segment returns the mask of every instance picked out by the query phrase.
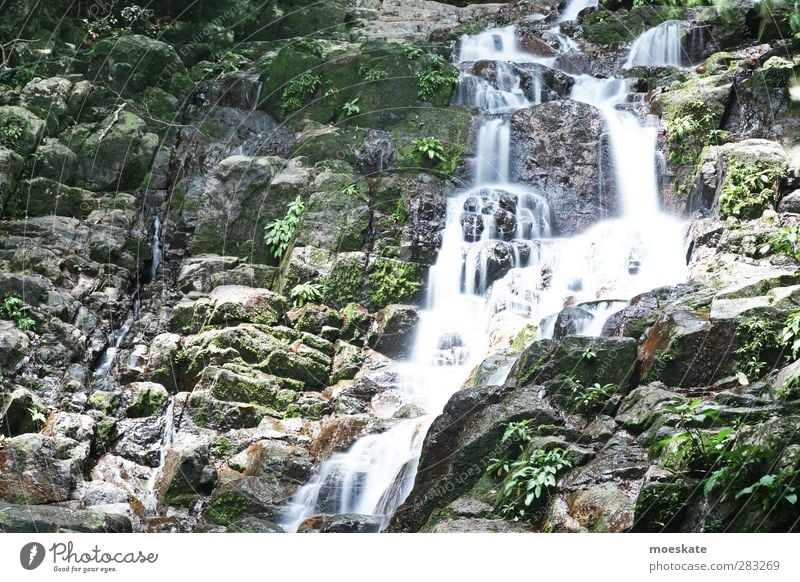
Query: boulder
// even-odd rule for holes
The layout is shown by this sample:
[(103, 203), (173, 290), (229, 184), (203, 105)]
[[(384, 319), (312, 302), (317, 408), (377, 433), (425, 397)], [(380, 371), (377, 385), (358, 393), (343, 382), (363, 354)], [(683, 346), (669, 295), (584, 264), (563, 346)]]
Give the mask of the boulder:
[(613, 190), (613, 183), (608, 183), (599, 169), (611, 166), (606, 144), (602, 141), (605, 125), (602, 113), (592, 106), (572, 100), (558, 100), (518, 111), (511, 118), (511, 172), (512, 178), (546, 193), (552, 213), (554, 231), (561, 235), (573, 235), (583, 231), (603, 217), (615, 214), (618, 206)]
[(33, 153), (43, 137), (45, 126), (45, 122), (33, 113), (21, 107), (15, 106), (0, 106), (0, 146), (16, 152), (24, 157)]
[(13, 370), (19, 361), (23, 359), (29, 353), (30, 341), (27, 334), (17, 328), (14, 322), (0, 320), (0, 367)]
[(181, 74), (185, 74), (185, 68), (180, 58), (172, 46), (164, 42), (141, 35), (124, 35), (101, 40), (92, 47), (92, 62), (93, 78), (102, 78), (107, 80), (113, 88), (126, 94), (134, 94), (147, 88), (155, 86), (174, 91), (179, 89), (178, 80)]
[(416, 307), (407, 305), (390, 305), (381, 310), (376, 316), (367, 339), (368, 346), (392, 358), (401, 358), (410, 355), (410, 350), (413, 344), (419, 316)]
[(72, 81), (61, 77), (44, 78), (36, 78), (31, 81), (22, 89), (20, 102), (23, 106), (45, 121), (48, 134), (55, 137), (64, 127), (67, 121), (67, 117), (70, 112), (69, 102), (73, 87)]
[[(55, 438), (37, 434), (24, 434), (0, 441), (0, 500), (15, 503), (39, 504), (63, 502), (68, 500), (72, 492), (81, 478), (84, 462), (89, 452), (88, 442), (82, 451), (78, 451), (79, 444), (71, 439)], [(78, 453), (79, 457), (72, 457), (73, 453)]]
[(127, 516), (92, 511), (71, 509), (64, 507), (24, 505), (17, 505), (0, 502), (0, 532), (9, 533), (132, 533), (132, 525), (130, 520)]
[(311, 517), (302, 522), (298, 528), (297, 533), (376, 533), (380, 531), (381, 527), (381, 519), (375, 516), (354, 514), (342, 514), (338, 515), (321, 515)]
[(172, 446), (167, 454), (156, 485), (158, 499), (171, 506), (192, 507), (201, 496), (210, 495), (217, 479), (217, 472), (209, 458), (209, 446), (200, 442), (190, 446)]

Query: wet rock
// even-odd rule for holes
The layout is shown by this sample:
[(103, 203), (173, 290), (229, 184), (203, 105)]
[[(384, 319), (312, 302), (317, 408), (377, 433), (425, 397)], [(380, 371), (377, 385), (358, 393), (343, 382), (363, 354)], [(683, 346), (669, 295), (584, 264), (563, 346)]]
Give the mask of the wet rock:
[(40, 398), (33, 394), (30, 390), (20, 387), (10, 393), (0, 397), (0, 434), (7, 436), (14, 436), (22, 434), (38, 432), (44, 423), (47, 411)]
[(369, 347), (378, 351), (391, 358), (401, 358), (409, 355), (409, 351), (413, 343), (419, 317), (416, 307), (407, 305), (390, 305), (378, 312), (367, 339)]
[(123, 419), (118, 422), (116, 428), (118, 436), (111, 450), (115, 454), (139, 464), (154, 467), (158, 466), (160, 459), (162, 444), (162, 437), (165, 419), (161, 417), (147, 417), (149, 418)]
[(172, 46), (164, 42), (141, 35), (127, 35), (117, 38), (104, 39), (94, 45), (92, 53), (92, 69), (98, 77), (105, 79), (117, 90), (132, 94), (149, 87), (162, 87), (168, 90), (178, 90), (177, 81), (180, 75), (185, 73), (185, 67)]
[(584, 323), (593, 319), (592, 313), (588, 310), (579, 306), (575, 306), (566, 308), (560, 311), (556, 319), (553, 335), (554, 340), (562, 339), (567, 336), (576, 334), (581, 328)]
[(123, 387), (124, 393), (123, 398), (127, 407), (126, 414), (132, 418), (150, 417), (159, 415), (167, 402), (168, 396), (167, 390), (160, 384), (149, 382), (134, 382)]
[(319, 434), (312, 444), (311, 453), (315, 460), (319, 463), (330, 457), (333, 453), (345, 451), (357, 440), (369, 434), (381, 433), (391, 428), (397, 422), (387, 419), (378, 419), (374, 417), (365, 415), (349, 416), (331, 419), (323, 425)]
[(368, 515), (350, 514), (332, 515), (326, 515), (314, 516), (307, 519), (299, 526), (297, 533), (376, 533), (380, 531), (381, 523), (380, 518)]
[(131, 521), (123, 515), (118, 515), (50, 506), (16, 505), (0, 502), (0, 532), (7, 533), (128, 533), (132, 531)]
[(334, 384), (341, 380), (346, 380), (354, 378), (360, 369), (364, 359), (361, 353), (361, 349), (345, 342), (338, 341), (336, 345), (336, 353), (334, 357), (331, 373), (331, 383)]
[[(81, 478), (83, 463), (88, 455), (88, 442), (83, 450), (77, 450), (80, 444), (70, 439), (56, 438), (35, 434), (25, 434), (0, 441), (0, 500), (11, 502), (35, 504), (52, 503), (67, 501)], [(71, 455), (78, 454), (77, 458)]]
[(0, 106), (0, 128), (14, 128), (3, 134), (5, 136), (0, 139), (0, 145), (14, 151), (23, 156), (33, 153), (43, 137), (45, 126), (45, 122), (33, 113), (21, 107), (13, 106)]
[(279, 506), (288, 500), (297, 487), (296, 485), (274, 480), (274, 478), (246, 476), (233, 479), (221, 484), (215, 488), (210, 501), (203, 514), (206, 519), (213, 523), (226, 526), (236, 522), (245, 517), (255, 517), (270, 521), (277, 520), (281, 510)]
[(622, 401), (615, 417), (617, 422), (627, 429), (635, 433), (640, 433), (651, 427), (662, 413), (663, 407), (669, 404), (681, 402), (682, 398), (678, 393), (667, 390), (666, 386), (658, 381), (645, 386), (640, 386), (631, 391)]
[(468, 242), (475, 242), (481, 239), (482, 234), (485, 228), (483, 216), (473, 213), (464, 213), (461, 217), (461, 222), (464, 240)]
[(69, 102), (73, 87), (72, 82), (64, 78), (58, 77), (43, 79), (35, 78), (23, 88), (21, 95), (21, 104), (46, 122), (47, 131), (51, 135), (57, 135), (64, 127), (69, 109)]
[(209, 446), (200, 442), (191, 446), (175, 446), (170, 449), (167, 455), (156, 486), (158, 498), (170, 506), (192, 507), (199, 497), (210, 494), (217, 479), (217, 474), (216, 470), (209, 460)]
[(596, 108), (576, 101), (559, 100), (519, 111), (512, 116), (511, 126), (512, 152), (511, 178), (547, 193), (554, 220), (553, 227), (561, 235), (577, 234), (604, 217), (615, 214), (617, 204), (613, 191), (613, 185), (605, 182), (598, 168), (609, 167), (610, 162), (602, 136), (605, 129), (602, 115)]

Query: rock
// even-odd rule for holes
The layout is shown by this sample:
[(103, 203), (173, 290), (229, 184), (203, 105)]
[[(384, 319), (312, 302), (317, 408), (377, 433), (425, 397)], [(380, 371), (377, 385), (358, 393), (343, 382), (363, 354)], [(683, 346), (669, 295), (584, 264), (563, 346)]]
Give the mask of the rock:
[(34, 433), (40, 430), (46, 419), (47, 411), (41, 400), (26, 388), (18, 388), (12, 392), (0, 398), (0, 434), (8, 436), (14, 436), (26, 433)]
[(329, 419), (321, 428), (319, 435), (315, 438), (311, 446), (310, 451), (316, 462), (321, 463), (335, 453), (346, 451), (357, 440), (367, 435), (382, 433), (394, 426), (398, 423), (390, 419), (380, 419), (366, 415), (353, 415)]
[(297, 244), (308, 245), (337, 252), (361, 251), (364, 245), (371, 218), (371, 214), (366, 200), (347, 192), (339, 190), (331, 192), (315, 192), (309, 198), (303, 220), (297, 234)]
[(534, 530), (530, 526), (522, 522), (513, 522), (497, 519), (475, 518), (461, 518), (459, 519), (446, 519), (439, 522), (428, 530), (429, 533), (449, 533), (453, 534), (464, 533), (526, 533)]
[(132, 522), (124, 515), (119, 515), (49, 506), (17, 505), (0, 502), (0, 532), (9, 533), (132, 533)]
[(141, 465), (155, 467), (159, 466), (162, 444), (163, 430), (165, 421), (165, 417), (151, 417), (120, 420), (116, 426), (118, 437), (114, 442), (110, 452)]
[(417, 323), (419, 318), (416, 307), (407, 305), (390, 305), (378, 312), (367, 339), (369, 347), (378, 351), (391, 358), (401, 358), (409, 355), (410, 348), (413, 344)]
[(68, 184), (73, 180), (77, 165), (77, 156), (69, 147), (53, 139), (47, 139), (36, 149), (32, 171), (32, 176), (37, 177), (46, 178), (58, 182)]
[(63, 129), (67, 121), (66, 117), (69, 112), (69, 99), (73, 89), (73, 82), (61, 77), (53, 77), (45, 79), (35, 78), (24, 87), (21, 94), (21, 104), (27, 109), (45, 121), (48, 134), (55, 136)]
[(135, 190), (141, 186), (150, 168), (160, 141), (158, 135), (147, 132), (147, 124), (139, 117), (125, 110), (119, 110), (103, 120), (100, 125), (101, 129), (89, 136), (81, 145), (78, 154), (80, 168), (87, 188), (93, 191), (113, 190), (118, 191)]
[(243, 474), (247, 476), (262, 477), (299, 486), (307, 481), (311, 476), (313, 465), (309, 453), (305, 448), (278, 441), (265, 439), (255, 442), (246, 449), (247, 462)]
[(297, 391), (283, 386), (287, 385), (274, 376), (243, 366), (238, 366), (234, 364), (226, 364), (221, 368), (210, 366), (205, 369), (202, 374), (203, 383), (211, 386), (211, 393), (215, 398), (224, 401), (252, 404), (269, 407), (279, 412), (286, 411), (288, 407), (298, 400)]
[(15, 323), (10, 321), (0, 321), (0, 368), (13, 370), (16, 367), (17, 363), (25, 357), (29, 352), (30, 342), (26, 333), (16, 327)]
[(192, 243), (192, 253), (234, 254), (257, 263), (270, 263), (273, 259), (269, 250), (263, 240), (263, 229), (270, 220), (283, 217), (289, 202), (296, 197), (288, 193), (275, 192), (270, 188), (272, 180), (283, 167), (283, 161), (274, 157), (258, 157), (232, 156), (222, 161), (216, 168), (201, 197), (197, 228)]
[(583, 231), (603, 217), (614, 214), (618, 207), (613, 191), (613, 183), (606, 183), (598, 168), (610, 166), (610, 158), (602, 138), (605, 129), (602, 113), (592, 106), (572, 100), (558, 100), (515, 112), (511, 119), (512, 161), (511, 173), (513, 179), (547, 193), (555, 232), (561, 235), (573, 235)]
[(0, 145), (0, 215), (4, 215), (6, 202), (15, 193), (18, 178), (24, 166), (24, 161), (22, 157), (15, 152)]
[(331, 516), (327, 515), (314, 516), (309, 518), (302, 522), (298, 528), (297, 533), (376, 533), (380, 531), (381, 527), (381, 519), (370, 515), (345, 514)]
[(620, 405), (615, 418), (617, 422), (627, 429), (635, 433), (643, 432), (652, 426), (661, 414), (661, 411), (666, 404), (679, 403), (684, 399), (678, 393), (670, 391), (660, 382), (655, 382), (648, 385), (635, 388), (625, 397)]
[[(70, 456), (79, 444), (71, 439), (54, 438), (36, 434), (25, 434), (0, 441), (0, 500), (10, 502), (34, 504), (53, 503), (67, 501), (81, 477), (83, 459)], [(83, 452), (88, 456), (88, 442)]]
[(46, 178), (35, 178), (23, 181), (20, 185), (18, 199), (9, 204), (16, 212), (30, 217), (58, 215), (85, 219), (96, 205), (92, 193), (86, 190), (67, 186)]
[(23, 157), (33, 153), (43, 137), (45, 126), (44, 121), (31, 112), (21, 107), (13, 106), (0, 106), (0, 146), (16, 152)]
[(171, 506), (179, 506), (191, 508), (200, 497), (211, 493), (217, 479), (217, 472), (209, 458), (209, 448), (207, 444), (199, 443), (192, 446), (172, 446), (168, 452), (156, 486), (158, 499)]
[(132, 418), (137, 418), (159, 416), (168, 398), (168, 392), (162, 385), (150, 382), (134, 382), (123, 387), (124, 392), (124, 399), (127, 407), (126, 414)]
[(229, 480), (215, 488), (210, 501), (204, 512), (204, 516), (208, 521), (221, 525), (229, 525), (238, 521), (245, 516), (251, 516), (272, 521), (277, 519), (281, 511), (280, 504), (288, 501), (297, 486), (278, 482), (268, 477), (260, 477), (247, 476)]
[(271, 288), (277, 276), (277, 268), (261, 265), (250, 265), (240, 264), (239, 257), (234, 257), (210, 255), (197, 255), (186, 259), (182, 262), (180, 271), (178, 275), (178, 286), (182, 292), (187, 293), (194, 291), (205, 293), (209, 293), (215, 288), (222, 285), (240, 285), (267, 289)]
[(114, 89), (129, 94), (134, 94), (147, 88), (155, 86), (174, 92), (179, 89), (177, 82), (181, 74), (185, 73), (185, 67), (173, 47), (164, 42), (141, 35), (124, 35), (99, 41), (92, 48), (92, 63), (93, 77), (106, 79)]
[(238, 285), (225, 285), (216, 287), (209, 293), (209, 298), (213, 303), (211, 316), (206, 325), (223, 323), (227, 325), (231, 323), (248, 322), (266, 325), (275, 325), (285, 313), (287, 307), (286, 300), (281, 296), (266, 289), (259, 289)]
[(777, 209), (780, 212), (794, 213), (796, 214), (800, 213), (800, 189), (797, 189), (782, 196), (778, 204)]
[(450, 399), (441, 415), (435, 419), (426, 436), (413, 489), (395, 514), (389, 526), (390, 531), (419, 531), (436, 509), (444, 507), (470, 489), (484, 474), (490, 458), (499, 457), (504, 453), (500, 440), (508, 422), (530, 419), (534, 426), (559, 423), (556, 411), (538, 396), (543, 387), (529, 386), (515, 388), (507, 387), (483, 387), (456, 392)]
[(83, 443), (92, 444), (94, 439), (96, 427), (96, 421), (90, 415), (59, 411), (55, 413), (49, 418), (45, 427), (42, 433), (55, 437), (59, 437), (71, 439)]

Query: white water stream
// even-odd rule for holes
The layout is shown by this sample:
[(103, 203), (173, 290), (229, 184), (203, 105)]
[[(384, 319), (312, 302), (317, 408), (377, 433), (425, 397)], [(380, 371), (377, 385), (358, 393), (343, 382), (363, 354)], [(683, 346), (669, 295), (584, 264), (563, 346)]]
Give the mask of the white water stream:
[[(567, 305), (580, 304), (592, 316), (579, 327), (578, 333), (598, 336), (606, 319), (636, 294), (685, 279), (683, 225), (659, 210), (656, 164), (656, 127), (650, 122), (642, 124), (634, 113), (618, 108), (629, 99), (625, 81), (577, 77), (571, 98), (597, 107), (605, 118), (621, 209), (620, 216), (599, 222), (581, 234), (568, 238), (552, 238), (547, 194), (510, 182), (511, 139), (510, 118), (513, 111), (537, 105), (542, 90), (524, 93), (512, 62), (551, 63), (520, 51), (512, 26), (461, 38), (458, 65), (462, 72), (462, 83), (456, 99), (483, 109), (471, 187), (449, 198), (442, 247), (430, 274), (426, 307), (422, 312), (413, 351), (408, 361), (397, 363), (407, 379), (402, 388), (404, 402), (413, 402), (425, 411), (424, 417), (401, 421), (388, 431), (359, 439), (347, 452), (336, 454), (323, 463), (315, 477), (298, 491), (284, 513), (281, 525), (294, 532), (303, 521), (312, 515), (354, 513), (376, 516), (385, 527), (412, 487), (422, 445), (429, 426), (451, 396), (489, 352), (527, 325), (546, 320), (538, 336), (548, 338), (554, 315)], [(473, 73), (473, 61), (496, 61), (498, 78), (492, 84)], [(571, 4), (588, 6), (594, 3), (577, 1)]]

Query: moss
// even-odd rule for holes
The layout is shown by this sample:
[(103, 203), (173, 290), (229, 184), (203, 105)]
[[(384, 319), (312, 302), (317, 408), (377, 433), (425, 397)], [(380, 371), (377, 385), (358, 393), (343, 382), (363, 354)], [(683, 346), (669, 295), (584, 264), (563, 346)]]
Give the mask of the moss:
[(350, 303), (362, 301), (365, 295), (365, 261), (357, 257), (350, 258), (339, 256), (333, 264), (329, 273), (322, 282), (322, 297), (325, 304), (335, 307), (343, 307)]
[(214, 453), (220, 457), (226, 458), (232, 454), (233, 450), (233, 441), (228, 437), (222, 436), (217, 437), (212, 445), (212, 449)]
[(148, 417), (158, 415), (166, 402), (168, 396), (165, 390), (159, 386), (160, 389), (155, 389), (148, 387), (140, 390), (136, 395), (133, 403), (128, 407), (127, 412), (128, 416), (133, 418)]
[(104, 452), (109, 449), (116, 435), (116, 420), (110, 417), (104, 416), (101, 420), (97, 421), (96, 428), (95, 448), (99, 452)]
[(600, 10), (587, 16), (581, 22), (584, 38), (591, 43), (606, 45), (616, 43), (627, 43), (632, 41), (644, 31), (665, 21), (678, 17), (681, 13), (681, 9), (668, 6), (643, 6), (629, 10), (610, 11)]
[(89, 403), (90, 407), (103, 413), (109, 416), (113, 416), (116, 412), (120, 404), (121, 400), (119, 394), (100, 391), (94, 391), (89, 398)]
[(208, 379), (212, 386), (212, 395), (221, 400), (255, 404), (271, 407), (280, 411), (285, 409), (289, 402), (296, 400), (298, 394), (292, 393), (293, 397), (288, 397), (275, 380), (262, 375), (246, 374), (250, 370), (245, 367), (238, 368), (238, 372), (227, 368), (221, 369), (215, 369), (209, 368)]
[(728, 159), (727, 168), (722, 185), (719, 203), (720, 213), (723, 217), (734, 217), (742, 219), (750, 219), (759, 217), (765, 209), (773, 206), (780, 182), (787, 170), (786, 166), (782, 164), (773, 164), (758, 162), (748, 163), (732, 154)]
[(422, 286), (419, 265), (385, 258), (379, 258), (372, 268), (368, 278), (370, 286), (369, 299), (376, 308), (381, 308), (394, 303), (404, 303), (414, 300)]
[(205, 515), (212, 522), (221, 525), (229, 525), (238, 520), (252, 507), (252, 503), (244, 497), (234, 493), (224, 493), (212, 498)]

